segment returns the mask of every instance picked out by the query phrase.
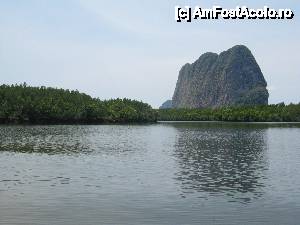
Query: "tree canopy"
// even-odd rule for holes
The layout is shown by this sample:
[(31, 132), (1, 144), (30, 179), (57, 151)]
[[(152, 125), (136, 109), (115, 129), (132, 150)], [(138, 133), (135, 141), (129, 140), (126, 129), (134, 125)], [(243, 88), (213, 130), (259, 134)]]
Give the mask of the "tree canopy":
[(284, 105), (282, 102), (281, 104), (271, 105), (250, 106), (228, 107), (219, 108), (211, 109), (213, 108), (199, 109), (160, 109), (158, 112), (158, 120), (167, 121), (225, 121), (248, 122), (300, 122), (300, 104), (294, 104)]
[(139, 101), (127, 99), (115, 99), (103, 101), (97, 98), (93, 98), (86, 94), (76, 91), (53, 88), (39, 87), (33, 87), (27, 86), (25, 83), (20, 85), (0, 85), (0, 123), (31, 123), (35, 124), (42, 123), (90, 123), (94, 124), (101, 123), (145, 122), (152, 122), (156, 121), (156, 111), (152, 109), (150, 105)]

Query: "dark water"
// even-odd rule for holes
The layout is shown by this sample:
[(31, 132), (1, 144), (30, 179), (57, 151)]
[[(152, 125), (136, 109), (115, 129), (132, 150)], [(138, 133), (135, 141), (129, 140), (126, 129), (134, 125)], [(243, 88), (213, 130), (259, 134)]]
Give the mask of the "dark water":
[(155, 125), (54, 126), (0, 126), (0, 224), (73, 224), (247, 224), (300, 224), (300, 124), (252, 124), (230, 123), (160, 123)]

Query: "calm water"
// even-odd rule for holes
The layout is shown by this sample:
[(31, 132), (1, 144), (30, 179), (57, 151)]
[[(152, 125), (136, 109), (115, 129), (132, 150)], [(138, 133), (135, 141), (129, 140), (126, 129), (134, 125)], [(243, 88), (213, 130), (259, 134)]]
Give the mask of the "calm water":
[(299, 224), (300, 218), (300, 124), (253, 124), (231, 123), (161, 123), (152, 125), (114, 125), (92, 126), (0, 126), (0, 224), (71, 224), (183, 224)]

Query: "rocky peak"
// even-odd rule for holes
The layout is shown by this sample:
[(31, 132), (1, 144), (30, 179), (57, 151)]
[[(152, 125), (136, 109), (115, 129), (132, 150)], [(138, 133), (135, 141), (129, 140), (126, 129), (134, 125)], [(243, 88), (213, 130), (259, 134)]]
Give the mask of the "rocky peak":
[(241, 45), (237, 45), (219, 54), (209, 52), (202, 55), (192, 64), (187, 63), (181, 68), (172, 100), (172, 106), (176, 108), (193, 108), (216, 107), (238, 105), (253, 105), (268, 104), (268, 92), (266, 88), (267, 84), (261, 71), (254, 57), (251, 52), (246, 46)]

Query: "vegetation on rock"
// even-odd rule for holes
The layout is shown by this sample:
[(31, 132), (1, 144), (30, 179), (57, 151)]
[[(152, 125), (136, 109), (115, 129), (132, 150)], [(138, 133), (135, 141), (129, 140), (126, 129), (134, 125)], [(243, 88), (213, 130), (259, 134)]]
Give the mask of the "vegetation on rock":
[(261, 71), (255, 59), (250, 50), (246, 47), (241, 45), (237, 45), (228, 50), (223, 52), (219, 55), (215, 53), (206, 53), (200, 56), (200, 58), (193, 63), (184, 65), (180, 70), (175, 90), (173, 95), (172, 102), (173, 108), (214, 108), (227, 106), (250, 105), (267, 105), (269, 95), (266, 88), (267, 84)]

